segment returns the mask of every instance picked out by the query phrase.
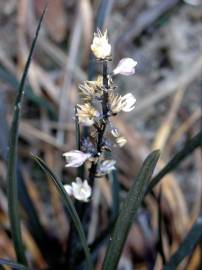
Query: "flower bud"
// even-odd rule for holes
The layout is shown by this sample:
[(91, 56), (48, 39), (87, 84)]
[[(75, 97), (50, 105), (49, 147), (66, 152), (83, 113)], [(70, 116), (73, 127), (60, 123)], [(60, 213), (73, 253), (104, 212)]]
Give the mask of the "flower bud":
[(64, 158), (65, 157), (67, 164), (66, 163), (65, 167), (78, 167), (82, 165), (85, 161), (91, 157), (91, 154), (89, 153), (85, 153), (81, 151), (77, 150), (72, 150), (74, 151), (70, 151), (63, 154)]
[(107, 29), (103, 35), (99, 29), (98, 29), (97, 33), (94, 33), (93, 43), (91, 45), (91, 49), (93, 53), (97, 59), (101, 59), (102, 60), (108, 58), (111, 54), (111, 46), (108, 42), (107, 33)]
[(118, 64), (116, 68), (113, 70), (113, 74), (115, 75), (120, 74), (128, 76), (133, 75), (135, 72), (135, 67), (137, 64), (138, 63), (131, 58), (123, 58)]

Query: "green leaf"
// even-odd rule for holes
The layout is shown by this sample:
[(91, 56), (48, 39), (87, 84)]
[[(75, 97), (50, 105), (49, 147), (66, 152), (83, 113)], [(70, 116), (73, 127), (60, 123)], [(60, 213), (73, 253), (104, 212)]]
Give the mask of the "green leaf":
[(22, 265), (17, 263), (10, 260), (4, 259), (0, 259), (0, 265), (6, 266), (10, 266), (12, 269), (19, 270), (28, 270), (28, 268)]
[(112, 221), (115, 221), (118, 216), (119, 212), (120, 205), (119, 192), (119, 184), (117, 175), (117, 171), (114, 170), (109, 173), (108, 178), (109, 179), (111, 184), (112, 198), (112, 218), (111, 216)]
[(117, 267), (124, 245), (126, 239), (130, 228), (133, 223), (134, 219), (141, 204), (144, 194), (144, 189), (151, 177), (154, 169), (158, 160), (160, 154), (159, 151), (154, 151), (147, 157), (143, 164), (141, 169), (128, 194), (121, 207), (120, 213), (117, 219), (114, 230), (113, 229), (112, 237), (110, 237), (110, 241), (107, 249), (105, 259), (104, 258), (103, 270), (113, 270), (117, 269)]
[(200, 240), (202, 237), (202, 216), (199, 216), (196, 222), (192, 227), (183, 241), (177, 251), (173, 254), (168, 263), (164, 266), (164, 270), (175, 270), (185, 257), (190, 254), (196, 245)]
[(152, 191), (152, 190), (160, 181), (165, 175), (172, 171), (187, 157), (198, 147), (202, 146), (202, 131), (201, 131), (196, 135), (187, 143), (186, 144), (168, 163), (151, 181), (148, 186), (146, 190), (145, 195), (146, 195)]
[(39, 157), (35, 156), (32, 156), (44, 172), (48, 175), (55, 185), (58, 190), (63, 201), (68, 210), (79, 236), (85, 253), (88, 265), (88, 269), (93, 269), (93, 265), (88, 246), (85, 236), (82, 226), (81, 222), (74, 206), (69, 196), (65, 190), (62, 184), (55, 176), (52, 172), (47, 166)]
[(21, 109), (25, 83), (34, 49), (36, 44), (37, 39), (44, 15), (45, 15), (46, 7), (45, 7), (39, 22), (36, 32), (34, 40), (33, 40), (29, 54), (20, 83), (18, 92), (15, 103), (14, 108), (13, 118), (11, 126), (9, 142), (8, 161), (7, 184), (8, 182), (8, 201), (9, 215), (11, 226), (11, 232), (14, 244), (14, 246), (17, 257), (18, 262), (27, 265), (27, 261), (25, 255), (21, 232), (20, 223), (18, 204), (17, 185), (16, 175), (17, 153), (18, 137), (19, 121)]
[(163, 239), (163, 220), (161, 208), (162, 195), (162, 191), (160, 188), (160, 192), (159, 195), (157, 199), (158, 207), (158, 236), (157, 249), (157, 253), (158, 251), (162, 259), (163, 265), (166, 263), (166, 257), (164, 252)]

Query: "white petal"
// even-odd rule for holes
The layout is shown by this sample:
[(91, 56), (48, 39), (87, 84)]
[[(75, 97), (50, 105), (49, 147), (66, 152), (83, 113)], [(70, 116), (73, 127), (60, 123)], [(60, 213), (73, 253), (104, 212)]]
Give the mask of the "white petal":
[(73, 150), (68, 152), (63, 153), (64, 158), (65, 157), (69, 157), (74, 156), (72, 157), (77, 156), (84, 153), (78, 150)]
[(127, 94), (122, 97), (126, 104), (125, 105), (122, 109), (122, 111), (127, 112), (128, 112), (134, 109), (135, 108), (134, 104), (135, 106), (136, 101), (135, 97), (130, 93)]
[(92, 196), (91, 195), (92, 189), (90, 185), (88, 184), (87, 180), (84, 180), (83, 186), (85, 190), (87, 198), (88, 197)]
[(117, 66), (113, 71), (114, 75), (120, 74), (128, 76), (133, 75), (135, 72), (135, 67), (137, 64), (138, 63), (131, 58), (124, 58), (121, 60), (120, 61)]
[(82, 151), (76, 150), (72, 150), (74, 151), (70, 151), (63, 154), (64, 158), (65, 157), (67, 164), (66, 163), (65, 167), (78, 167), (82, 165), (91, 155), (90, 153), (83, 153)]
[(82, 185), (82, 179), (80, 177), (76, 177), (76, 181), (77, 185), (83, 186)]
[(65, 185), (64, 186), (64, 187), (66, 191), (69, 195), (72, 195), (72, 186), (67, 184)]

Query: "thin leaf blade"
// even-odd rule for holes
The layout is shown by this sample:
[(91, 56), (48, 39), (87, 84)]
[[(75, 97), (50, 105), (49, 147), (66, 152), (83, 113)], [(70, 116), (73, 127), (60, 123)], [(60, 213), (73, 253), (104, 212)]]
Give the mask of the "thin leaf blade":
[(38, 36), (44, 16), (45, 15), (46, 7), (45, 7), (38, 24), (36, 31), (35, 36), (33, 40), (29, 54), (23, 73), (18, 90), (18, 93), (15, 102), (14, 109), (13, 118), (10, 131), (9, 145), (8, 158), (7, 180), (8, 186), (8, 203), (9, 215), (11, 227), (11, 232), (14, 244), (14, 246), (18, 262), (27, 265), (27, 262), (25, 254), (24, 249), (21, 232), (20, 223), (18, 204), (17, 185), (16, 173), (17, 155), (18, 137), (19, 123), (21, 108), (24, 92), (25, 83), (30, 65), (31, 63), (32, 57)]
[(119, 216), (118, 217), (107, 250), (103, 266), (103, 270), (113, 270), (117, 269), (117, 267), (124, 245), (126, 239), (130, 228), (136, 215), (144, 195), (144, 190), (145, 186), (151, 178), (152, 174), (160, 155), (159, 151), (154, 151), (148, 156), (144, 162), (140, 171), (126, 198), (122, 205)]
[(190, 230), (182, 243), (178, 249), (172, 256), (169, 261), (164, 267), (163, 269), (166, 270), (172, 270), (177, 269), (178, 266), (186, 256), (190, 254), (194, 248), (197, 243), (198, 242), (199, 242), (202, 237), (202, 216), (200, 216)]
[(115, 221), (118, 216), (119, 212), (120, 204), (119, 191), (119, 185), (117, 173), (114, 169), (113, 171), (109, 173), (108, 178), (109, 179), (111, 184), (112, 200), (112, 218), (111, 216), (112, 221)]
[(82, 226), (81, 222), (74, 206), (72, 202), (64, 188), (62, 184), (55, 176), (52, 172), (42, 160), (38, 157), (33, 155), (33, 157), (38, 164), (44, 172), (48, 175), (55, 185), (59, 192), (63, 201), (65, 206), (66, 206), (74, 224), (80, 238), (82, 246), (83, 246), (84, 252), (85, 253), (88, 265), (88, 269), (91, 270), (93, 269), (93, 264), (91, 259), (89, 250), (87, 242), (85, 236)]
[(175, 154), (175, 155), (160, 172), (154, 177), (153, 177), (146, 190), (145, 195), (146, 195), (152, 191), (154, 187), (158, 184), (165, 175), (172, 171), (187, 157), (197, 148), (202, 146), (202, 130), (192, 138), (179, 152)]

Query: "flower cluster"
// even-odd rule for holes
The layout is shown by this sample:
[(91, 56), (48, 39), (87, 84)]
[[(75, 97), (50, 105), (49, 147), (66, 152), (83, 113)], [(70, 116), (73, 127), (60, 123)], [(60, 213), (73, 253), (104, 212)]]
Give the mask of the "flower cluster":
[[(66, 185), (64, 186), (68, 194), (72, 196), (76, 199), (84, 202), (88, 202), (91, 195), (93, 183), (95, 178), (104, 176), (114, 170), (116, 161), (108, 158), (110, 156), (106, 152), (111, 152), (113, 145), (123, 147), (127, 141), (124, 137), (120, 135), (118, 129), (112, 125), (111, 118), (122, 112), (131, 112), (135, 107), (136, 100), (132, 92), (122, 96), (116, 92), (117, 87), (113, 86), (113, 77), (119, 74), (127, 76), (135, 74), (135, 67), (138, 63), (131, 58), (125, 58), (121, 60), (112, 72), (108, 72), (108, 61), (111, 61), (111, 46), (108, 41), (107, 31), (105, 31), (103, 35), (99, 29), (94, 35), (93, 41), (91, 47), (92, 52), (97, 60), (103, 65), (103, 74), (98, 76), (96, 80), (92, 81), (84, 81), (82, 85), (79, 86), (81, 97), (83, 104), (77, 104), (76, 108), (75, 117), (78, 122), (78, 124), (86, 126), (88, 130), (88, 135), (81, 139), (79, 150), (74, 150), (63, 154), (66, 160), (66, 167), (78, 167), (86, 163), (88, 164), (89, 172), (88, 180), (83, 181), (77, 177), (75, 182), (70, 185)], [(114, 141), (113, 144), (107, 135), (107, 134), (111, 134)]]

